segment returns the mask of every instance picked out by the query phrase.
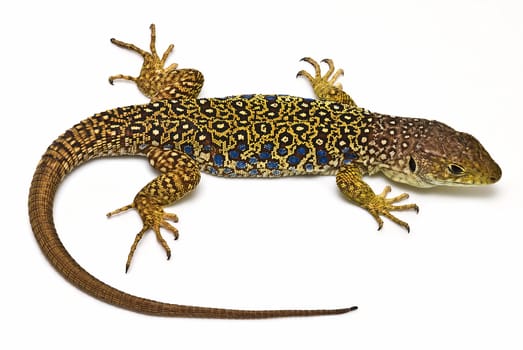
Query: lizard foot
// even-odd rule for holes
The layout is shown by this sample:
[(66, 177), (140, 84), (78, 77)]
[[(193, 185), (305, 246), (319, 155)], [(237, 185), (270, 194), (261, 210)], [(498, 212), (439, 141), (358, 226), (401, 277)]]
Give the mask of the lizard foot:
[(396, 211), (415, 210), (417, 214), (419, 211), (419, 207), (415, 204), (396, 205), (394, 204), (408, 198), (409, 196), (406, 192), (398, 196), (391, 198), (387, 198), (387, 196), (391, 191), (391, 186), (386, 186), (382, 193), (376, 196), (366, 204), (362, 206), (374, 217), (378, 224), (378, 230), (381, 230), (383, 225), (383, 221), (380, 216), (381, 215), (386, 217), (407, 230), (407, 232), (410, 232), (410, 228), (408, 224), (390, 213), (390, 211)]
[(112, 37), (111, 42), (117, 46), (140, 54), (144, 60), (139, 77), (135, 77), (120, 74), (109, 77), (110, 84), (113, 84), (115, 80), (126, 80), (135, 82), (140, 91), (152, 101), (156, 101), (166, 99), (189, 98), (196, 98), (201, 90), (204, 79), (202, 73), (194, 69), (178, 69), (178, 64), (174, 63), (164, 68), (167, 59), (174, 49), (174, 45), (170, 44), (160, 59), (156, 49), (156, 34), (155, 25), (151, 23), (150, 53), (132, 44), (120, 41)]
[(108, 218), (133, 208), (137, 210), (143, 222), (143, 226), (139, 233), (136, 236), (130, 250), (126, 264), (126, 274), (129, 268), (135, 251), (144, 234), (149, 230), (153, 230), (158, 241), (164, 249), (169, 260), (171, 256), (171, 251), (167, 243), (161, 234), (160, 228), (163, 228), (170, 232), (174, 235), (174, 240), (178, 239), (179, 235), (178, 230), (167, 221), (168, 220), (175, 222), (178, 222), (178, 217), (174, 214), (164, 212), (163, 208), (154, 201), (154, 199), (143, 195), (138, 195), (132, 204), (120, 208), (107, 214)]
[(316, 95), (322, 100), (335, 101), (351, 105), (355, 107), (356, 105), (352, 98), (344, 92), (341, 84), (337, 81), (344, 73), (342, 69), (335, 70), (334, 62), (330, 59), (324, 59), (320, 62), (327, 64), (328, 68), (327, 72), (322, 77), (319, 63), (310, 57), (305, 57), (300, 60), (306, 62), (312, 65), (314, 69), (314, 76), (304, 70), (302, 70), (297, 73), (297, 77), (305, 77), (311, 84)]
[(341, 83), (337, 82), (337, 79), (345, 74), (342, 69), (339, 69), (334, 73), (335, 68), (332, 59), (324, 59), (320, 62), (326, 63), (328, 66), (328, 70), (322, 77), (321, 73), (321, 69), (319, 63), (313, 59), (309, 57), (305, 57), (300, 60), (305, 61), (313, 66), (315, 72), (314, 77), (311, 74), (304, 70), (298, 71), (297, 77), (304, 76), (313, 86), (316, 84), (321, 84), (325, 87), (334, 87), (339, 89), (343, 89)]

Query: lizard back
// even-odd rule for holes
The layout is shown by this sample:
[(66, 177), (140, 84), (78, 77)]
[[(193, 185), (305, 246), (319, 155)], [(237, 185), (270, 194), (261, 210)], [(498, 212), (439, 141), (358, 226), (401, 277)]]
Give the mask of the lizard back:
[(187, 99), (172, 101), (162, 101), (144, 105), (139, 109), (135, 106), (120, 108), (106, 112), (102, 116), (94, 115), (93, 120), (105, 119), (113, 121), (113, 130), (118, 123), (125, 128), (119, 132), (124, 136), (123, 143), (117, 138), (108, 142), (118, 141), (118, 146), (135, 153), (152, 146), (182, 151), (197, 161), (202, 171), (215, 175), (224, 176), (273, 177), (310, 174), (333, 174), (340, 165), (357, 157), (363, 146), (366, 134), (370, 131), (364, 127), (372, 120), (370, 112), (338, 103), (283, 95), (243, 95), (234, 97), (220, 98)]

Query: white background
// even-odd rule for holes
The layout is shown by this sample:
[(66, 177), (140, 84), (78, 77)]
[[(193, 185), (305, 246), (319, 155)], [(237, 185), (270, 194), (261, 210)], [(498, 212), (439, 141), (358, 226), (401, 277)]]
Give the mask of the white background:
[[(0, 317), (3, 322), (0, 348), (81, 349), (121, 348), (174, 349), (519, 349), (523, 348), (523, 241), (520, 216), (522, 207), (521, 104), (523, 93), (523, 12), (519, 1), (280, 1), (236, 2), (224, 1), (147, 1), (86, 2), (20, 1), (0, 4), (1, 76), (2, 219)], [(309, 67), (298, 60), (302, 57), (331, 58), (345, 70), (344, 86), (359, 105), (378, 112), (437, 119), (476, 136), (503, 168), (503, 180), (489, 188), (419, 190), (395, 184), (393, 194), (408, 191), (421, 212), (398, 214), (412, 225), (410, 236), (388, 220), (380, 233), (370, 215), (348, 203), (338, 194), (333, 177), (295, 178), (272, 180), (227, 180), (204, 175), (196, 192), (170, 209), (179, 215), (180, 240), (175, 242), (166, 234), (174, 255), (168, 263), (153, 235), (144, 237), (128, 274), (123, 274), (127, 252), (141, 224), (135, 212), (107, 220), (104, 213), (130, 202), (136, 192), (155, 175), (143, 159), (109, 159), (90, 162), (70, 175), (58, 191), (55, 222), (66, 247), (82, 266), (100, 279), (130, 293), (169, 302), (219, 307), (250, 308), (305, 308), (359, 306), (361, 310), (344, 316), (254, 321), (233, 321), (155, 318), (121, 310), (98, 301), (72, 287), (53, 270), (42, 255), (32, 235), (27, 216), (27, 194), (34, 166), (53, 139), (79, 120), (105, 109), (147, 101), (132, 84), (108, 85), (107, 77), (116, 73), (138, 74), (141, 58), (109, 44), (111, 36), (148, 48), (151, 22), (157, 24), (159, 52), (172, 42), (176, 45), (173, 61), (202, 70), (207, 80), (201, 96), (222, 96), (244, 93), (279, 93), (313, 96), (307, 82), (293, 78), (298, 70)], [(379, 176), (368, 179), (377, 192), (389, 181)]]

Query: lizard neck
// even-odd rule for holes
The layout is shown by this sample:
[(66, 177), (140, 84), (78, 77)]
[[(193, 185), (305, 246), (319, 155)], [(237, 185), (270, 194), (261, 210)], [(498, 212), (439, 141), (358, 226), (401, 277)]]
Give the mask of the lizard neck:
[(422, 135), (428, 121), (423, 119), (399, 117), (376, 113), (374, 113), (368, 119), (368, 124), (365, 128), (364, 138), (362, 144), (362, 149), (360, 154), (359, 161), (364, 172), (371, 174), (389, 169), (402, 169), (408, 166), (408, 155), (415, 149), (416, 141)]

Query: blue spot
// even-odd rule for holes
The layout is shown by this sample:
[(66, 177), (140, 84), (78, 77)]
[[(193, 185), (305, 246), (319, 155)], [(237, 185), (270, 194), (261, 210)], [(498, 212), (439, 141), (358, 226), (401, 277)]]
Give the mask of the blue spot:
[(259, 158), (262, 160), (266, 160), (270, 158), (271, 157), (269, 152), (262, 152), (259, 154)]
[(183, 150), (186, 154), (191, 155), (193, 154), (193, 149), (192, 145), (185, 145), (183, 148)]
[(312, 171), (314, 168), (312, 164), (309, 163), (305, 165), (305, 170), (308, 171)]
[(243, 144), (239, 144), (238, 146), (238, 150), (241, 152), (246, 150), (247, 149), (247, 145), (242, 143)]
[(277, 169), (279, 166), (278, 162), (273, 160), (272, 161), (268, 161), (267, 164), (267, 168), (270, 169)]
[(268, 143), (264, 145), (263, 148), (268, 151), (270, 151), (274, 148), (274, 144), (272, 143)]
[(211, 151), (211, 147), (210, 145), (207, 145), (203, 146), (203, 151), (205, 152), (209, 152)]
[(231, 159), (235, 159), (239, 157), (239, 152), (235, 150), (231, 150), (230, 152), (229, 150), (229, 156)]
[(291, 155), (287, 160), (290, 165), (296, 165), (298, 164), (300, 159), (297, 157), (293, 155)]
[(236, 166), (238, 169), (242, 169), (242, 170), (246, 168), (246, 162), (244, 161), (237, 161)]
[(207, 169), (207, 170), (210, 174), (215, 175), (217, 174), (217, 170), (214, 167), (210, 166)]
[(233, 169), (229, 168), (224, 168), (223, 173), (227, 175), (231, 174), (232, 172), (233, 174)]
[(300, 146), (296, 149), (296, 153), (301, 156), (303, 156), (308, 152), (307, 147), (303, 146)]
[(224, 165), (224, 156), (220, 154), (215, 154), (213, 158), (215, 164), (221, 167), (222, 166)]
[(345, 153), (344, 155), (343, 164), (346, 165), (351, 163), (352, 161), (353, 160), (357, 158), (357, 156), (355, 154), (351, 153)]
[(254, 97), (254, 94), (243, 94), (245, 95), (241, 95), (240, 97), (246, 99), (250, 99)]
[(286, 148), (279, 148), (277, 151), (278, 155), (283, 156), (287, 154), (288, 152)]
[(318, 158), (318, 163), (322, 165), (324, 165), (328, 163), (328, 157), (324, 156)]
[(351, 151), (351, 149), (349, 147), (345, 147), (341, 149), (342, 153), (347, 154), (345, 153), (350, 153)]
[(249, 175), (252, 176), (258, 175), (258, 171), (257, 169), (253, 169), (249, 171)]
[(327, 152), (325, 150), (321, 149), (317, 151), (317, 155), (320, 157), (323, 157), (327, 155)]
[(265, 95), (265, 99), (269, 101), (273, 101), (276, 100), (276, 96), (274, 95)]
[(279, 170), (273, 170), (272, 173), (273, 175), (277, 176), (281, 175), (281, 171)]
[(250, 165), (251, 164), (256, 164), (258, 160), (257, 159), (256, 157), (250, 157), (248, 161)]

